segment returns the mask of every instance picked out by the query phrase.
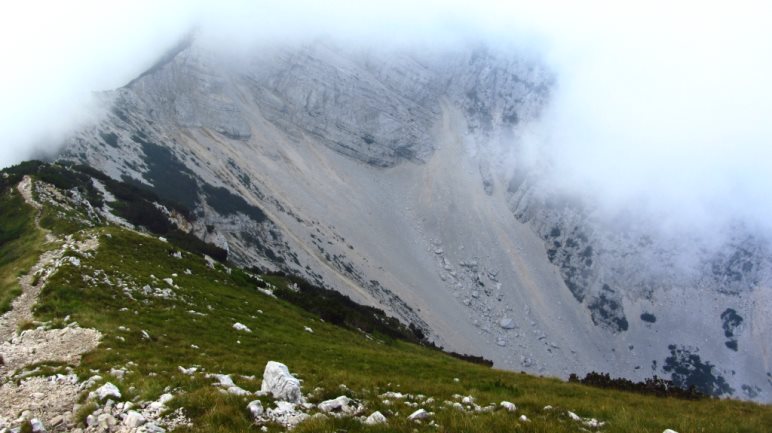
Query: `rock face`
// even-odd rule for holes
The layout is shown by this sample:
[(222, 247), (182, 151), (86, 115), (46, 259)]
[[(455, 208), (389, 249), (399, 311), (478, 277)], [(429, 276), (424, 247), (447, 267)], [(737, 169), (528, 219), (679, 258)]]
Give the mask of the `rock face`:
[(270, 392), (276, 400), (284, 401), (296, 404), (301, 403), (303, 400), (300, 388), (300, 381), (291, 375), (286, 365), (273, 361), (269, 361), (266, 365), (263, 376), (261, 391), (266, 392)]
[(485, 356), (498, 367), (561, 376), (595, 370), (639, 380), (655, 374), (668, 377), (683, 369), (674, 364), (696, 360), (691, 356), (674, 356), (674, 352), (697, 356), (700, 373), (679, 379), (713, 392), (772, 401), (772, 385), (763, 359), (770, 349), (772, 295), (765, 288), (772, 283), (772, 256), (768, 245), (743, 228), (729, 230), (720, 249), (686, 232), (676, 237), (649, 229), (644, 216), (625, 227), (599, 218), (592, 201), (561, 196), (543, 183), (544, 173), (521, 164), (523, 137), (549, 100), (553, 77), (538, 63), (518, 53), (472, 44), (444, 50), (352, 50), (326, 41), (256, 49), (238, 58), (208, 50), (191, 40), (124, 88), (102, 94), (107, 113), (99, 122), (76, 133), (66, 142), (59, 158), (88, 163), (112, 176), (146, 186), (165, 198), (189, 207), (199, 219), (183, 229), (227, 250), (233, 263), (299, 274), (314, 283), (339, 290), (359, 302), (381, 307), (449, 350)]

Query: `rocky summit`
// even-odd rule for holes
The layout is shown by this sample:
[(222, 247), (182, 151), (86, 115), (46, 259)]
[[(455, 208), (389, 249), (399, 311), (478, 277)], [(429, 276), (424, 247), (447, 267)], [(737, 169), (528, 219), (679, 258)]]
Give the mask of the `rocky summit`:
[(72, 135), (62, 147), (57, 160), (86, 164), (180, 205), (194, 217), (182, 230), (226, 251), (229, 263), (301, 276), (317, 285), (335, 290), (361, 303), (382, 308), (445, 350), (490, 358), (498, 368), (566, 377), (595, 370), (637, 380), (657, 375), (709, 394), (772, 401), (772, 382), (765, 354), (770, 351), (770, 293), (763, 290), (772, 280), (770, 246), (740, 225), (731, 229), (720, 248), (693, 234), (666, 234), (635, 218), (625, 226), (599, 218), (592, 200), (566, 197), (548, 186), (541, 169), (525, 164), (520, 143), (549, 102), (555, 79), (539, 62), (517, 52), (472, 44), (451, 49), (382, 48), (369, 51), (342, 47), (326, 39), (307, 44), (262, 46), (236, 54), (213, 50), (191, 38), (178, 45), (154, 66), (122, 88), (100, 94), (106, 116)]

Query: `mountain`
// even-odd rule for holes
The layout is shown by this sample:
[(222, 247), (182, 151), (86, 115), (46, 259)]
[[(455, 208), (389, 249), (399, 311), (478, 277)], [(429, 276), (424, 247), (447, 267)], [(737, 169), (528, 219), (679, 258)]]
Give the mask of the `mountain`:
[(598, 388), (612, 383), (600, 376), (587, 377), (595, 387), (495, 369), (456, 358), (420, 342), (414, 331), (384, 313), (294, 277), (255, 273), (210, 257), (223, 251), (184, 232), (192, 217), (181, 207), (144, 190), (112, 179), (90, 167), (29, 162), (0, 171), (0, 267), (0, 297), (11, 300), (0, 317), (0, 430), (7, 432), (58, 432), (107, 433), (279, 431), (417, 432), (584, 431), (624, 432), (635, 431), (763, 431), (772, 417), (772, 407), (741, 401), (710, 399), (693, 391), (681, 392), (670, 383), (650, 380), (645, 386), (617, 382), (625, 391)]
[(394, 315), (440, 347), (492, 360), (496, 367), (565, 377), (597, 370), (637, 380), (658, 374), (682, 386), (695, 385), (708, 394), (772, 401), (772, 376), (770, 364), (770, 245), (740, 225), (729, 229), (721, 246), (689, 233), (664, 233), (640, 218), (621, 223), (600, 218), (591, 199), (567, 197), (549, 187), (543, 170), (525, 164), (520, 142), (548, 103), (555, 78), (538, 62), (517, 52), (477, 45), (445, 48), (363, 50), (320, 40), (308, 44), (264, 46), (237, 52), (215, 50), (190, 38), (125, 87), (101, 94), (106, 116), (67, 139), (57, 159), (90, 165), (116, 179), (147, 188), (190, 213), (192, 221), (181, 230), (225, 251), (231, 264), (296, 275)]

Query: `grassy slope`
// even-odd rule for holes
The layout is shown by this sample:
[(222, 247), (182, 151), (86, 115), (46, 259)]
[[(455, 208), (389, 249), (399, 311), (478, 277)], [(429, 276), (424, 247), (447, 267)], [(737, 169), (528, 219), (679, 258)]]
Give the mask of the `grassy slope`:
[[(209, 270), (202, 259), (189, 253), (179, 260), (168, 255), (169, 244), (117, 228), (100, 228), (101, 245), (94, 259), (83, 258), (81, 268), (65, 267), (46, 285), (36, 312), (44, 320), (62, 319), (69, 314), (83, 326), (98, 328), (106, 335), (98, 351), (86, 356), (79, 370), (85, 378), (91, 375), (90, 369), (99, 369), (103, 375), (113, 367), (135, 362), (123, 383), (112, 379), (128, 397), (156, 398), (167, 386), (185, 391), (173, 404), (184, 407), (196, 424), (190, 431), (211, 432), (258, 431), (250, 422), (245, 406), (248, 398), (221, 395), (208, 379), (180, 375), (176, 366), (201, 365), (206, 371), (258, 376), (253, 381), (236, 378), (237, 384), (249, 390), (258, 390), (265, 361), (277, 359), (304, 380), (304, 394), (319, 386), (324, 389), (313, 401), (340, 396), (340, 383), (348, 386), (347, 394), (366, 401), (368, 411), (379, 409), (391, 420), (387, 426), (367, 427), (353, 420), (311, 421), (295, 430), (299, 432), (337, 431), (404, 432), (423, 431), (456, 432), (578, 432), (581, 426), (567, 419), (565, 410), (609, 422), (603, 432), (658, 432), (670, 427), (681, 433), (696, 432), (764, 432), (772, 425), (772, 407), (733, 401), (681, 401), (592, 388), (551, 379), (495, 370), (457, 360), (441, 353), (376, 335), (372, 341), (359, 333), (332, 326), (287, 303), (262, 294), (237, 269), (230, 275), (221, 268)], [(405, 417), (415, 409), (403, 406), (383, 406), (375, 396), (389, 390), (433, 396), (438, 402), (423, 408), (437, 412), (435, 418), (440, 428), (406, 422)], [(441, 406), (442, 400), (452, 400), (453, 393), (475, 396), (479, 405), (506, 400), (516, 402), (519, 412), (512, 414), (499, 410), (491, 414), (467, 415)], [(129, 300), (115, 282), (122, 278), (132, 287), (165, 287), (165, 283), (151, 278), (168, 278), (176, 272), (177, 293), (189, 302), (136, 296), (139, 302)], [(96, 269), (104, 270), (113, 285), (104, 282), (88, 285), (80, 274), (93, 274)], [(253, 329), (251, 334), (234, 331), (231, 326), (238, 321)], [(523, 424), (516, 421), (519, 414), (526, 414), (533, 422)], [(141, 339), (141, 329), (151, 334), (151, 341)], [(188, 309), (208, 314), (204, 318), (189, 313)], [(542, 408), (549, 404), (556, 409), (545, 413)], [(303, 326), (313, 327), (314, 334), (304, 332)], [(126, 326), (130, 331), (118, 331), (118, 326)], [(183, 273), (186, 267), (193, 272), (190, 276)]]
[(44, 238), (43, 232), (36, 227), (34, 221), (34, 209), (27, 205), (17, 190), (15, 188), (0, 191), (0, 313), (8, 311), (13, 300), (21, 291), (18, 282), (18, 277), (26, 273), (36, 262), (41, 252), (41, 248)]

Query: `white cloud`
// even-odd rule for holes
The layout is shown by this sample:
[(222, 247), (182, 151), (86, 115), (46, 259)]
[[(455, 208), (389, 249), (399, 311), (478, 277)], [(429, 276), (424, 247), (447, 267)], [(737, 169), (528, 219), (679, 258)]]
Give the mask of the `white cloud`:
[(772, 154), (772, 53), (772, 11), (769, 2), (747, 0), (725, 1), (507, 1), (484, 0), (370, 1), (288, 1), (141, 0), (108, 2), (92, 0), (65, 2), (35, 0), (7, 6), (0, 20), (0, 35), (4, 64), (0, 71), (0, 167), (28, 157), (33, 146), (53, 142), (88, 112), (85, 108), (91, 91), (121, 86), (147, 67), (195, 23), (210, 44), (241, 50), (255, 43), (300, 40), (323, 35), (373, 48), (389, 44), (414, 44), (430, 50), (433, 45), (453, 45), (471, 36), (539, 53), (557, 74), (558, 85), (540, 128), (539, 153), (551, 161), (556, 186), (593, 194), (612, 213), (632, 206), (672, 219), (673, 224), (712, 223), (738, 217), (771, 227), (765, 217), (772, 209), (772, 170), (768, 169)]

